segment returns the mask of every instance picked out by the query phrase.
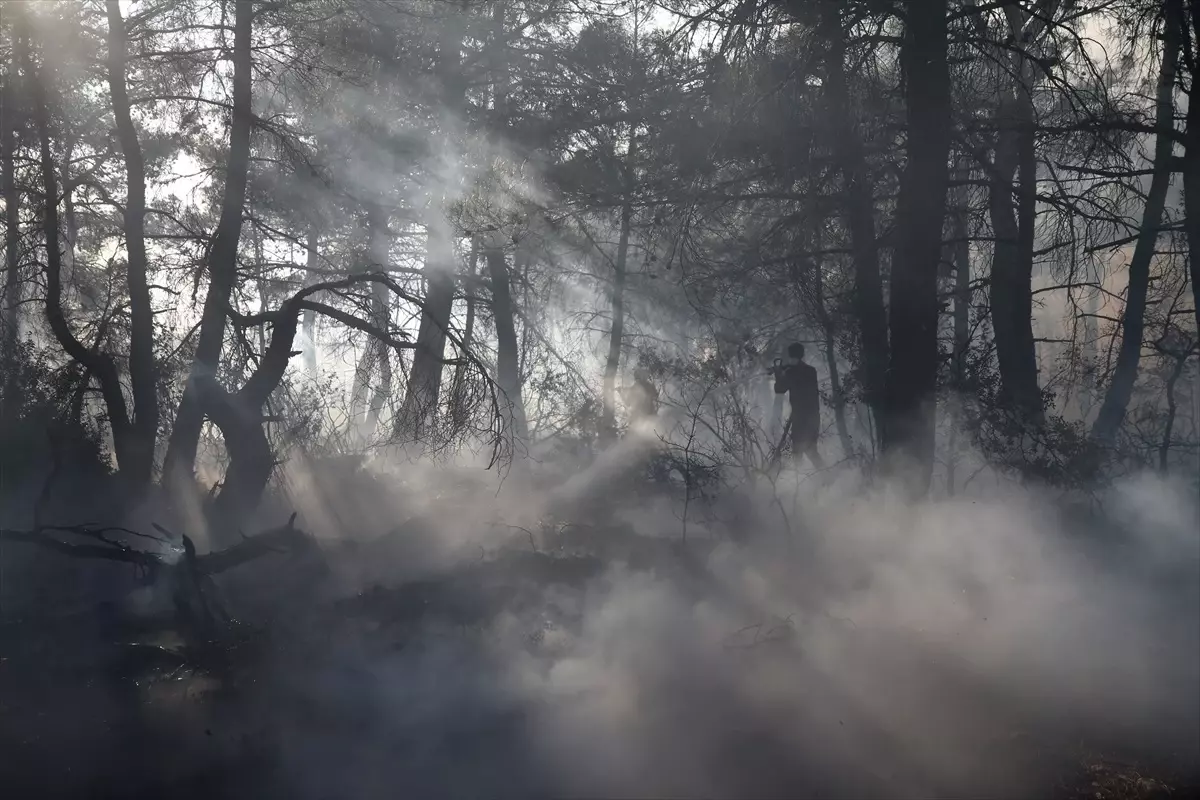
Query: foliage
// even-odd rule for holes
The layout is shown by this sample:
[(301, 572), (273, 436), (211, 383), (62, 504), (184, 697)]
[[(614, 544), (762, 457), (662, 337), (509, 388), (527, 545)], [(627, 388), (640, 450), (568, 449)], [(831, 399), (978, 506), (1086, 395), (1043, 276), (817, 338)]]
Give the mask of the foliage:
[(19, 395), (3, 398), (3, 413), (0, 417), (0, 468), (6, 485), (3, 492), (20, 487), (31, 490), (30, 482), (44, 480), (48, 470), (67, 471), (77, 480), (89, 481), (103, 478), (109, 472), (109, 459), (101, 431), (85, 413), (87, 400), (83, 377), (77, 365), (56, 366), (49, 355), (26, 340), (0, 360), (0, 374), (15, 376), (15, 385), (20, 387)]

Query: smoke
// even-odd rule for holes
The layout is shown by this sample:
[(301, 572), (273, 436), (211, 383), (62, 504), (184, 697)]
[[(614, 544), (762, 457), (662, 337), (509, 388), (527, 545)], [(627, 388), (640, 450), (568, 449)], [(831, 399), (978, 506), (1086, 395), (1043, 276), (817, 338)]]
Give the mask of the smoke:
[[(540, 583), (473, 622), (426, 623), (398, 646), (384, 627), (360, 637), (347, 637), (307, 663), (292, 665), (277, 701), (287, 722), (276, 742), (287, 797), (391, 797), (400, 786), (424, 796), (787, 797), (1044, 796), (1091, 749), (1126, 753), (1169, 769), (1195, 770), (1200, 749), (1200, 541), (1195, 497), (1157, 478), (1143, 477), (1118, 487), (1107, 500), (1115, 534), (1061, 514), (1062, 503), (1025, 488), (989, 489), (987, 494), (906, 504), (893, 493), (807, 484), (784, 498), (792, 529), (767, 512), (738, 546), (721, 537), (682, 554), (660, 538), (662, 557), (647, 564), (608, 563), (592, 580), (570, 586)], [(478, 533), (478, 548), (505, 538), (481, 520), (552, 508), (581, 512), (595, 505), (586, 487), (615, 466), (604, 462), (540, 496), (530, 486), (472, 493), (470, 502), (432, 504), (421, 518), (431, 542), (447, 543), (440, 564), (470, 564), (467, 530)], [(678, 531), (678, 519), (642, 511), (640, 535)], [(489, 580), (479, 571), (459, 582), (458, 600), (478, 591), (487, 603)], [(405, 486), (415, 497), (446, 476), (415, 469)], [(629, 504), (611, 486), (598, 490), (613, 507)], [(619, 533), (597, 531), (596, 550)]]

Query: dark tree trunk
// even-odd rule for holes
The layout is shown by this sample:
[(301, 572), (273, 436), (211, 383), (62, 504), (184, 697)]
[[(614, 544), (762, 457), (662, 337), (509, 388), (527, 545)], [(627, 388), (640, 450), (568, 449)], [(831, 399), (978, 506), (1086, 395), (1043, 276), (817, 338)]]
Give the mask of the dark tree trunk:
[(1169, 457), (1172, 441), (1173, 430), (1177, 412), (1177, 404), (1175, 391), (1178, 381), (1187, 365), (1188, 359), (1188, 354), (1172, 354), (1175, 359), (1175, 364), (1167, 380), (1165, 389), (1167, 400), (1167, 411), (1163, 434), (1159, 449), (1159, 470), (1164, 475), (1169, 472)]
[(902, 52), (906, 74), (905, 93), (908, 119), (907, 162), (902, 175), (896, 212), (896, 227), (899, 239), (892, 272), (889, 326), (891, 345), (889, 368), (886, 380), (882, 438), (884, 452), (894, 470), (908, 478), (908, 490), (921, 495), (927, 491), (931, 477), (934, 451), (934, 419), (938, 358), (938, 275), (946, 200), (950, 130), (950, 89), (947, 59), (947, 0), (911, 0), (906, 4), (907, 28)]
[[(991, 310), (1001, 382), (1001, 401), (1022, 420), (1040, 419), (1042, 405), (1037, 375), (1036, 347), (1032, 327), (1032, 297), (1031, 293), (1036, 191), (1036, 169), (1032, 104), (1025, 88), (1017, 88), (1017, 95), (1003, 98), (998, 116), (997, 139), (989, 185), (989, 207), (995, 241), (991, 277)], [(1020, 184), (1014, 187), (1014, 176), (1019, 170)], [(1014, 215), (1014, 193), (1017, 197), (1017, 209)]]
[(1129, 404), (1138, 375), (1144, 331), (1144, 319), (1150, 276), (1150, 265), (1154, 257), (1171, 177), (1174, 146), (1174, 87), (1181, 32), (1179, 16), (1168, 9), (1165, 18), (1164, 47), (1156, 98), (1156, 138), (1151, 182), (1134, 251), (1128, 266), (1129, 279), (1121, 322), (1121, 343), (1111, 381), (1092, 429), (1092, 438), (1102, 442), (1111, 442), (1119, 430)]
[(523, 442), (527, 437), (525, 413), (522, 397), (519, 369), (519, 349), (514, 320), (514, 308), (511, 290), (511, 280), (503, 249), (498, 235), (492, 234), (493, 240), (485, 252), (485, 261), (488, 269), (492, 298), (492, 306), (497, 338), (497, 384), (503, 396), (501, 400), (502, 410), (514, 438)]
[[(1189, 253), (1190, 275), (1197, 332), (1200, 336), (1200, 91), (1197, 87), (1197, 76), (1193, 73), (1189, 94), (1185, 136), (1186, 155), (1183, 161), (1183, 174), (1186, 220), (1186, 234)], [(1190, 7), (1191, 37), (1193, 63), (1200, 63), (1200, 0), (1192, 0)], [(1172, 0), (1168, 9), (1181, 19), (1184, 14), (1182, 0)]]
[(455, 257), (450, 223), (439, 210), (434, 210), (435, 218), (429, 226), (425, 271), (427, 289), (409, 381), (400, 417), (400, 433), (419, 441), (436, 414), (439, 402), (447, 331), (449, 326), (455, 291), (454, 267)]
[[(107, 413), (113, 440), (113, 447), (127, 500), (132, 500), (147, 487), (139, 479), (138, 465), (139, 454), (116, 364), (112, 358), (98, 349), (85, 346), (74, 334), (63, 310), (62, 253), (58, 208), (59, 192), (57, 177), (58, 171), (51, 152), (50, 113), (46, 97), (45, 76), (27, 60), (24, 70), (32, 86), (31, 111), (38, 139), (43, 198), (42, 211), (42, 230), (46, 251), (46, 280), (45, 315), (51, 332), (68, 357), (79, 364), (97, 380)], [(23, 16), (18, 12), (17, 25), (21, 27), (16, 36), (23, 37), (25, 24)]]
[(855, 278), (855, 305), (858, 319), (862, 352), (864, 398), (874, 417), (879, 418), (885, 374), (888, 362), (888, 330), (875, 227), (875, 212), (872, 183), (861, 140), (851, 118), (851, 101), (846, 81), (844, 35), (839, 14), (830, 10), (825, 18), (831, 44), (827, 59), (829, 109), (836, 127), (837, 157), (846, 187), (846, 209)]
[[(966, 401), (967, 360), (970, 346), (970, 335), (971, 271), (968, 220), (969, 211), (966, 187), (961, 185), (956, 191), (951, 227), (952, 245), (952, 259), (954, 267), (953, 358), (951, 368), (954, 394), (951, 400), (952, 417), (949, 438), (947, 464), (947, 489), (952, 495), (956, 488), (956, 474), (958, 458), (958, 442), (964, 426), (963, 405)], [(970, 178), (969, 167), (957, 177), (964, 181)]]
[[(455, 288), (456, 259), (454, 230), (443, 198), (433, 208), (427, 226), (427, 250), (424, 270), (427, 288), (413, 361), (403, 405), (397, 421), (397, 433), (419, 442), (427, 426), (435, 418), (439, 403), (447, 333), (452, 313)], [(463, 31), (458, 24), (446, 23), (437, 59), (436, 70), (448, 110), (452, 113), (461, 112), (466, 99), (466, 84), (461, 70)]]
[(142, 150), (131, 115), (131, 108), (126, 83), (127, 35), (118, 0), (107, 0), (108, 34), (108, 63), (107, 76), (116, 127), (116, 134), (126, 165), (126, 199), (124, 213), (124, 228), (127, 257), (127, 289), (129, 294), (130, 332), (129, 371), (133, 403), (133, 418), (131, 424), (133, 462), (120, 468), (129, 471), (138, 483), (149, 483), (152, 477), (159, 420), (157, 373), (154, 350), (154, 318), (148, 279), (148, 260), (145, 241), (145, 168)]
[(226, 329), (228, 304), (237, 279), (237, 258), (248, 175), (252, 121), (252, 83), (253, 77), (252, 22), (255, 11), (252, 0), (235, 0), (233, 106), (225, 185), (220, 218), (206, 258), (209, 277), (209, 284), (201, 319), (200, 331), (189, 380), (180, 403), (168, 445), (165, 468), (166, 476), (173, 488), (191, 484), (206, 409), (197, 392), (197, 380), (203, 376), (216, 379)]
[(286, 303), (275, 316), (270, 342), (257, 367), (239, 391), (230, 392), (223, 388), (214, 376), (200, 375), (197, 381), (199, 399), (212, 422), (222, 432), (229, 461), (221, 489), (209, 510), (209, 524), (214, 533), (236, 530), (236, 525), (256, 508), (276, 466), (274, 455), (267, 436), (262, 412), (273, 391), (279, 386), (293, 353), (292, 348), (299, 324), (300, 309), (294, 300)]
[[(491, 292), (493, 317), (497, 338), (497, 354), (496, 377), (500, 393), (501, 413), (515, 442), (524, 442), (527, 438), (527, 424), (522, 394), (521, 347), (517, 336), (515, 322), (516, 309), (512, 291), (512, 275), (507, 264), (502, 233), (498, 230), (489, 233), (485, 258)], [(492, 21), (492, 34), (493, 108), (497, 124), (503, 131), (509, 124), (509, 109), (508, 96), (511, 78), (506, 49), (502, 41), (505, 33), (505, 5), (498, 3), (493, 6)], [(514, 253), (514, 267), (519, 263)]]
[[(18, 342), (20, 322), (20, 305), (23, 286), (20, 271), (20, 192), (16, 182), (15, 157), (18, 145), (17, 127), (21, 112), (17, 101), (21, 97), (17, 82), (19, 58), (17, 51), (19, 43), (14, 40), (12, 53), (0, 89), (0, 177), (5, 205), (5, 272), (3, 306), (0, 310), (0, 363), (8, 365), (15, 354)], [(15, 413), (17, 391), (17, 371), (10, 368), (5, 371), (0, 399), (0, 420), (6, 419)]]

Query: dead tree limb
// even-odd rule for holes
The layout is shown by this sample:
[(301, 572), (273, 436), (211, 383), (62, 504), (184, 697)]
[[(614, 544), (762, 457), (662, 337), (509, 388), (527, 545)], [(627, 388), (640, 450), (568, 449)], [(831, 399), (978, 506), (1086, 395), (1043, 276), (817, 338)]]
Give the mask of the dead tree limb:
[(272, 553), (292, 552), (296, 553), (314, 547), (312, 539), (303, 531), (294, 526), (296, 515), (294, 512), (286, 524), (265, 531), (253, 537), (246, 537), (240, 542), (227, 549), (202, 555), (196, 556), (196, 566), (200, 573), (207, 576), (216, 575)]
[[(43, 526), (30, 530), (0, 529), (0, 542), (14, 542), (27, 543), (74, 558), (115, 561), (145, 568), (169, 567), (177, 564), (179, 548), (172, 540), (180, 540), (160, 525), (154, 525), (163, 537), (122, 528), (79, 525), (75, 526)], [(313, 546), (311, 538), (296, 526), (294, 513), (287, 523), (250, 537), (227, 549), (200, 555), (187, 552), (188, 560), (193, 562), (198, 575), (213, 576), (272, 553), (300, 552)], [(138, 549), (112, 538), (114, 534), (144, 538), (164, 544), (172, 550), (160, 552)], [(88, 543), (76, 543), (63, 539), (63, 534), (89, 539)]]

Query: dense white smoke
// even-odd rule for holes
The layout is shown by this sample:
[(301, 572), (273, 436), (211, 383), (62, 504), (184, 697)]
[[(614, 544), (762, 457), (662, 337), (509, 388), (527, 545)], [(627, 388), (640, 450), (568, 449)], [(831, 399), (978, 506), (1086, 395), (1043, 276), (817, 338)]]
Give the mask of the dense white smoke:
[[(1108, 500), (1109, 528), (1063, 514), (1061, 503), (1024, 488), (907, 505), (888, 493), (808, 486), (786, 499), (791, 531), (765, 501), (749, 543), (707, 542), (690, 570), (678, 553), (643, 567), (610, 564), (583, 587), (543, 586), (537, 601), (495, 610), (469, 629), (431, 624), (398, 649), (388, 649), (386, 625), (353, 646), (341, 643), (291, 673), (287, 705), (319, 707), (339, 725), (293, 724), (277, 741), (290, 796), (388, 797), (402, 786), (425, 796), (565, 796), (648, 797), (842, 796), (846, 797), (1031, 796), (1047, 792), (1087, 755), (1080, 746), (1133, 753), (1164, 769), (1195, 770), (1200, 734), (1200, 539), (1196, 498), (1158, 479), (1144, 478), (1119, 486)], [(449, 563), (488, 512), (511, 519), (515, 509), (553, 506), (526, 488), (481, 494), (462, 514), (432, 504), (422, 528)], [(678, 519), (640, 515), (644, 536), (678, 531)], [(567, 483), (576, 508), (594, 507), (579, 479)], [(412, 553), (394, 574), (412, 574), (418, 557)], [(608, 488), (607, 502), (615, 509), (628, 502)], [(409, 492), (428, 491), (415, 476), (407, 478)], [(376, 562), (371, 579), (386, 579), (387, 570)], [(479, 544), (503, 538), (494, 526)]]

